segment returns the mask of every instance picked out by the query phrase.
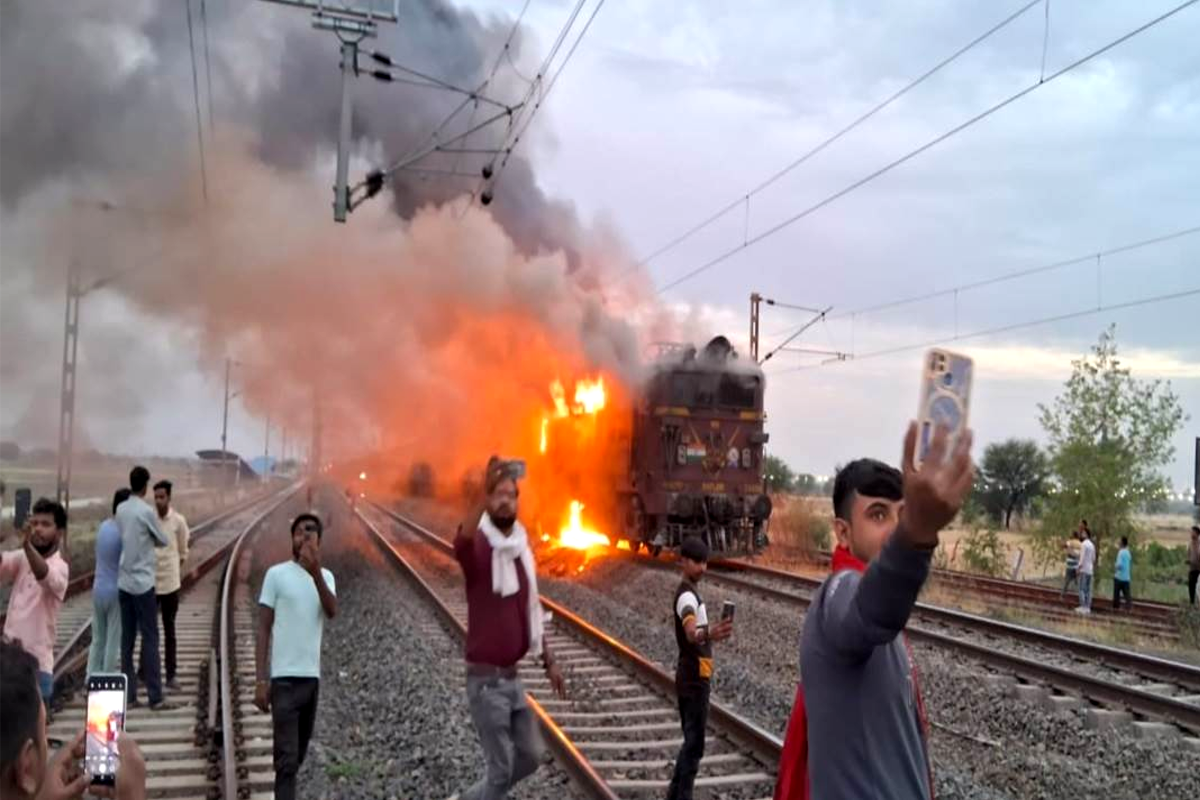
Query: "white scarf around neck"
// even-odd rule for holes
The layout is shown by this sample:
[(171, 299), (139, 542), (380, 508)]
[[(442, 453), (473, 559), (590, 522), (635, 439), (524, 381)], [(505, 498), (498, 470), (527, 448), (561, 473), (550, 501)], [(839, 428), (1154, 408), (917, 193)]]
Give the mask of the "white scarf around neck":
[(519, 521), (514, 521), (512, 532), (507, 536), (497, 528), (486, 511), (480, 517), (479, 528), (487, 539), (492, 551), (491, 571), (493, 592), (501, 597), (508, 597), (519, 592), (519, 580), (514, 563), (519, 559), (525, 571), (528, 585), (528, 600), (530, 651), (537, 656), (541, 656), (544, 622), (537, 585), (536, 564), (528, 542), (527, 533)]

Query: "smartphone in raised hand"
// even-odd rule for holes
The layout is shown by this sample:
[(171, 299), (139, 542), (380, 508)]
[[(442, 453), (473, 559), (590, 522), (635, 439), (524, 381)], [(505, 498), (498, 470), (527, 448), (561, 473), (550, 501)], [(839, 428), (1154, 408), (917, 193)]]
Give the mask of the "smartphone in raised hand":
[(722, 621), (732, 621), (735, 613), (736, 607), (734, 602), (730, 600), (725, 600), (722, 605), (721, 616)]
[(114, 786), (119, 763), (119, 740), (124, 731), (126, 708), (127, 681), (125, 675), (120, 673), (95, 673), (87, 678), (87, 700), (85, 766), (93, 785)]
[(967, 356), (936, 348), (928, 351), (923, 362), (920, 401), (917, 419), (918, 429), (917, 447), (914, 459), (917, 468), (923, 463), (931, 446), (934, 432), (938, 426), (946, 427), (950, 435), (947, 452), (951, 450), (959, 435), (967, 428), (973, 372), (973, 361)]

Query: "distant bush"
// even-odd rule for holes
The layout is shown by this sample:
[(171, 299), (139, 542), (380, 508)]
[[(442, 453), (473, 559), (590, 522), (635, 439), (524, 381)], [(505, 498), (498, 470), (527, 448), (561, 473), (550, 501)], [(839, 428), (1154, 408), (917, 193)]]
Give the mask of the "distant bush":
[(1007, 547), (1001, 540), (997, 531), (989, 528), (976, 527), (961, 540), (963, 562), (968, 571), (997, 576), (1004, 572), (1007, 564)]

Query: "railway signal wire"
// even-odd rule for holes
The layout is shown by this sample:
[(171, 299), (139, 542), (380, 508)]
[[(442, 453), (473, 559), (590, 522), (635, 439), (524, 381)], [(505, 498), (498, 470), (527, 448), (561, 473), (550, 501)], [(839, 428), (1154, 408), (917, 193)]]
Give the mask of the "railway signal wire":
[(1198, 0), (1187, 0), (1182, 3), (1086, 54), (1049, 75), (1012, 94), (914, 149), (852, 182), (815, 203), (736, 245), (657, 288), (654, 293), (661, 294), (690, 280), (722, 263), (738, 253), (776, 234), (955, 136), (1042, 87), (1086, 64), (1103, 54), (1194, 5)]

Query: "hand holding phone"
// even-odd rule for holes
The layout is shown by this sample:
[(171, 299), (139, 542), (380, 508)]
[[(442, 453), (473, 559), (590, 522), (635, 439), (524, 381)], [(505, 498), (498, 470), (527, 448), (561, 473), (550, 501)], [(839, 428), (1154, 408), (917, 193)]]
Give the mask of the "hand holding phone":
[(120, 739), (124, 732), (127, 688), (126, 675), (119, 673), (95, 673), (88, 677), (88, 700), (87, 705), (85, 763), (87, 773), (91, 776), (91, 784), (97, 786), (114, 786), (120, 764)]
[(735, 603), (730, 600), (725, 600), (722, 605), (721, 618), (723, 620), (733, 620), (736, 608)]

